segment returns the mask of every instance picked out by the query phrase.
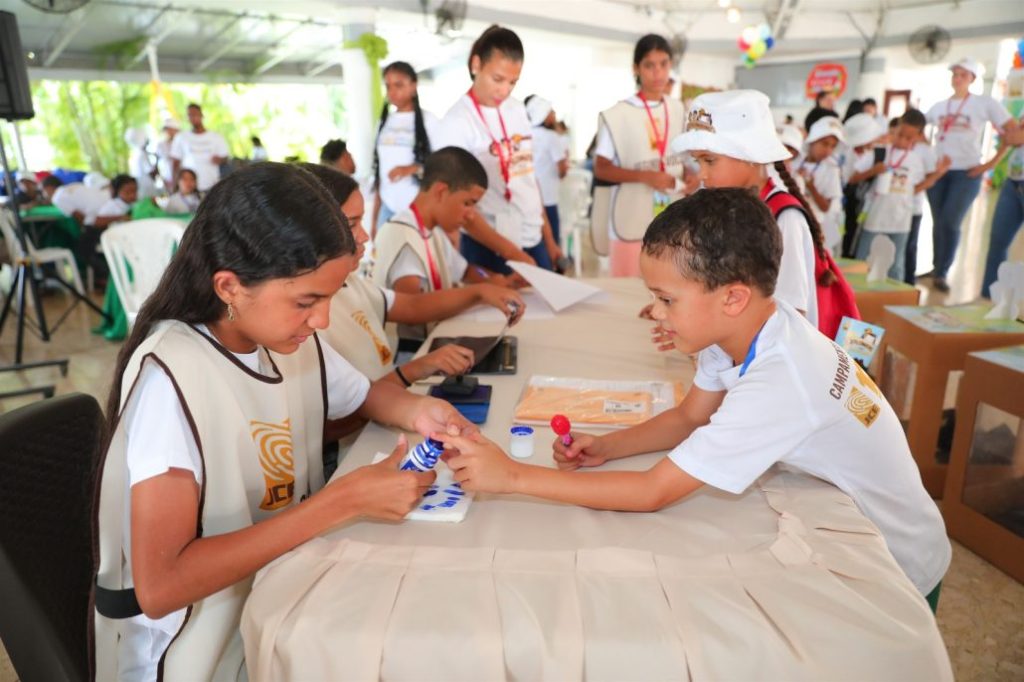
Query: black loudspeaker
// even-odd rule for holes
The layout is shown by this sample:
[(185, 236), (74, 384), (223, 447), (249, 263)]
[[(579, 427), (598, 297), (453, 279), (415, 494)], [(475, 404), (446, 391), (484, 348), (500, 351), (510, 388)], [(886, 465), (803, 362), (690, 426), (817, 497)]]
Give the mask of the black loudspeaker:
[(15, 15), (9, 12), (0, 12), (0, 119), (13, 120), (34, 118), (34, 114), (25, 56), (21, 42)]

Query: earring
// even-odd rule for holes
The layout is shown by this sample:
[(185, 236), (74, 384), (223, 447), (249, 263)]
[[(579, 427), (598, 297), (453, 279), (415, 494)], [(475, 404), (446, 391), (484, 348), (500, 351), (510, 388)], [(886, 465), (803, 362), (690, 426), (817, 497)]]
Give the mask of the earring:
[(227, 318), (229, 322), (233, 322), (235, 319), (235, 312), (232, 304), (228, 302), (227, 307)]

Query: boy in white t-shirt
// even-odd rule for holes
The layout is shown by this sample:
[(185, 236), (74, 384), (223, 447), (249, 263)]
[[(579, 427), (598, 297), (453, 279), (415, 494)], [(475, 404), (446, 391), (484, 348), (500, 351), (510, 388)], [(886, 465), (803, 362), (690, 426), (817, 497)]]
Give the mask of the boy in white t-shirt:
[(866, 172), (867, 176), (875, 178), (866, 202), (864, 223), (857, 247), (856, 258), (864, 261), (870, 253), (871, 242), (879, 235), (887, 236), (896, 246), (895, 259), (888, 272), (888, 278), (903, 281), (907, 246), (910, 234), (914, 209), (914, 195), (931, 187), (941, 174), (937, 171), (929, 172), (926, 159), (915, 148), (921, 131), (913, 124), (916, 110), (909, 110), (911, 122), (900, 119), (893, 132), (891, 145), (887, 148), (885, 161), (867, 168), (857, 167), (858, 172)]
[(205, 194), (220, 178), (220, 167), (227, 159), (229, 151), (227, 144), (223, 137), (217, 133), (205, 129), (203, 122), (203, 112), (198, 104), (192, 103), (187, 106), (188, 118), (193, 130), (179, 132), (174, 136), (170, 150), (173, 177), (177, 178), (179, 169), (186, 166), (195, 172), (199, 191)]
[(599, 509), (652, 512), (673, 503), (706, 484), (734, 494), (742, 493), (773, 465), (780, 462), (831, 483), (847, 494), (879, 529), (897, 563), (933, 608), (952, 553), (940, 513), (925, 491), (898, 418), (877, 387), (849, 356), (790, 306), (772, 298), (782, 252), (781, 235), (766, 206), (745, 189), (705, 189), (672, 204), (652, 222), (645, 235), (641, 263), (644, 281), (655, 297), (652, 315), (671, 331), (677, 350), (699, 354), (696, 380), (681, 404), (640, 425), (598, 437), (575, 433), (568, 449), (556, 439), (555, 458), (562, 469), (601, 465), (609, 460), (669, 449), (669, 455), (647, 471), (609, 471), (584, 474), (519, 463), (482, 437), (437, 437), (460, 452), (447, 460), (464, 490), (527, 494)]
[[(921, 156), (932, 184), (938, 181), (948, 170), (951, 164), (951, 157), (944, 155), (939, 158), (924, 133), (927, 122), (925, 115), (916, 109), (909, 109), (901, 118), (902, 122), (918, 131), (917, 140), (914, 146), (915, 153)], [(923, 215), (925, 196), (925, 189), (914, 193), (913, 204), (913, 215), (906, 250), (903, 282), (912, 285), (916, 283), (917, 256), (919, 230)]]

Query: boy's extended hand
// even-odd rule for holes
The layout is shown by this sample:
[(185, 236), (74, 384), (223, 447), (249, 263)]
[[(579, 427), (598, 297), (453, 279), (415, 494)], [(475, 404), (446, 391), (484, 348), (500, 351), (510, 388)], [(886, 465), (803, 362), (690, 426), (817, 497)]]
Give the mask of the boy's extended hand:
[(478, 433), (467, 436), (450, 435), (446, 433), (439, 433), (431, 436), (444, 443), (447, 450), (456, 449), (457, 453), (445, 458), (447, 465), (452, 469), (455, 481), (467, 492), (514, 493), (514, 485), (518, 469), (524, 466), (513, 460), (497, 445)]
[(602, 465), (609, 459), (605, 451), (607, 447), (605, 442), (599, 437), (586, 434), (571, 432), (573, 442), (567, 447), (562, 443), (561, 438), (556, 438), (553, 444), (553, 456), (558, 468), (565, 470), (574, 470), (580, 467), (594, 467)]

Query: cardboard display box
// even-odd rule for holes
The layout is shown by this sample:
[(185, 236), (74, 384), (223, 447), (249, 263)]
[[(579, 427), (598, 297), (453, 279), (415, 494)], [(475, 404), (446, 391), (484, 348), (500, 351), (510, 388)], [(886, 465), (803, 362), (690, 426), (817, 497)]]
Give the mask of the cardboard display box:
[(890, 278), (880, 282), (868, 282), (865, 273), (852, 272), (848, 273), (843, 273), (854, 291), (858, 308), (864, 321), (884, 326), (882, 321), (885, 306), (917, 306), (920, 302), (921, 291), (915, 287)]
[[(947, 465), (935, 460), (948, 378), (951, 372), (963, 370), (967, 353), (1024, 343), (1024, 323), (1007, 320), (984, 320), (984, 316), (992, 307), (987, 305), (949, 306), (889, 306), (885, 308), (881, 324), (886, 330), (881, 349), (882, 361), (879, 385), (905, 423), (909, 446), (919, 466), (926, 489), (934, 498), (940, 498), (944, 490)], [(888, 351), (895, 351), (913, 363), (913, 373), (905, 375)]]
[[(969, 353), (964, 364), (965, 369), (957, 404), (957, 421), (942, 508), (949, 535), (1019, 581), (1024, 582), (1024, 345), (1009, 348)], [(993, 428), (990, 420), (985, 424), (978, 423), (988, 413), (997, 413), (1001, 423)]]

